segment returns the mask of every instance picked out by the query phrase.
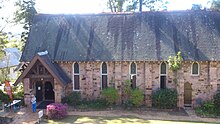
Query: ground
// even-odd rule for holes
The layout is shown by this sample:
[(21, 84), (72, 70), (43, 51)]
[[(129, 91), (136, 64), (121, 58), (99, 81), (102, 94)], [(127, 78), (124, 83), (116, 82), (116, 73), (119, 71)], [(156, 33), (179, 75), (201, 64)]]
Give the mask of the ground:
[[(70, 123), (95, 123), (99, 122), (106, 123), (131, 123), (135, 122), (144, 123), (154, 123), (152, 124), (161, 123), (177, 123), (177, 122), (181, 124), (184, 120), (184, 123), (200, 122), (219, 123), (220, 123), (220, 118), (202, 118), (195, 115), (194, 111), (190, 108), (185, 110), (187, 111), (186, 112), (182, 111), (178, 112), (180, 111), (162, 110), (162, 111), (150, 109), (148, 110), (120, 110), (96, 111), (71, 111), (70, 110), (69, 115), (66, 119), (62, 120), (52, 121), (47, 121), (48, 124), (49, 123), (69, 124)], [(35, 124), (38, 120), (38, 114), (36, 113), (32, 113), (30, 108), (26, 107), (27, 108), (21, 108), (21, 110), (15, 113), (14, 112), (10, 112), (6, 113), (2, 111), (0, 112), (0, 116), (12, 117), (14, 121), (10, 124)], [(46, 123), (46, 121), (43, 121), (43, 123)]]

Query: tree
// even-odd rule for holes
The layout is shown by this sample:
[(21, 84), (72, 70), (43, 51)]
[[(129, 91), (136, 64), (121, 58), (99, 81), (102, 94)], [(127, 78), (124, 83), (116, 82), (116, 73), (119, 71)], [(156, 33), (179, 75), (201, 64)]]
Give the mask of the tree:
[(201, 10), (202, 9), (202, 5), (200, 4), (192, 4), (192, 6), (191, 10)]
[[(143, 6), (149, 10), (151, 11), (166, 10), (167, 8), (168, 1), (166, 0), (108, 0), (108, 4), (107, 4), (109, 9), (111, 9), (111, 12), (120, 12), (124, 11), (123, 9), (125, 5), (125, 11), (137, 11), (138, 9), (139, 8)], [(139, 3), (142, 2), (141, 4)]]
[(15, 4), (18, 8), (15, 13), (15, 17), (14, 19), (16, 23), (22, 24), (25, 31), (23, 33), (22, 31), (21, 37), (22, 45), (23, 47), (26, 41), (28, 36), (29, 30), (31, 28), (34, 15), (38, 13), (37, 12), (35, 8), (35, 0), (20, 0)]
[(150, 11), (156, 11), (163, 10), (167, 10), (167, 6), (168, 2), (167, 0), (143, 0), (143, 5), (147, 7)]
[(3, 50), (6, 46), (6, 45), (9, 41), (8, 42), (7, 38), (6, 34), (5, 34), (1, 32), (0, 33), (0, 60), (3, 56), (4, 58), (5, 52)]
[(108, 8), (110, 8), (111, 12), (122, 12), (123, 10), (123, 6), (126, 0), (108, 0), (108, 4), (107, 2)]
[(210, 9), (215, 10), (220, 10), (220, 0), (212, 0), (208, 2), (211, 2), (211, 6)]

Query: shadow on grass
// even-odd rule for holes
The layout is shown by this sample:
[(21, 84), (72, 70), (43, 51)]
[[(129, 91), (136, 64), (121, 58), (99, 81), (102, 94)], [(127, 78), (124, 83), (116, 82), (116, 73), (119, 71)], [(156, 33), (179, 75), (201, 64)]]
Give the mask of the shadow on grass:
[[(82, 116), (78, 116), (70, 115), (63, 119), (57, 120), (51, 120), (43, 119), (42, 121), (43, 123), (54, 124), (70, 124), (74, 123), (75, 124), (135, 124), (133, 123), (138, 124), (203, 124), (206, 122), (197, 122), (183, 121), (179, 121), (161, 120), (147, 120), (135, 117), (130, 116), (116, 117), (98, 117)], [(209, 123), (212, 124), (214, 123)], [(209, 124), (208, 122), (207, 124)]]

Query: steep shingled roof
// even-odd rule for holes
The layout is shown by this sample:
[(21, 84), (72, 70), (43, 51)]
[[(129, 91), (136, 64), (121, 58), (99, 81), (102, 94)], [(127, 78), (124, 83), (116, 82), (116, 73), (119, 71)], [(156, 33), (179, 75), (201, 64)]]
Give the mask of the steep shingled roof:
[(20, 61), (30, 61), (37, 52), (47, 50), (51, 58), (55, 61), (110, 61), (133, 60), (144, 60), (148, 61), (167, 60), (168, 56), (177, 54), (175, 53), (181, 50), (184, 60), (220, 60), (219, 52), (220, 54), (220, 12), (202, 11), (179, 11), (175, 12), (149, 12), (125, 14), (105, 14), (83, 15), (48, 15), (40, 14), (35, 16), (25, 48)]

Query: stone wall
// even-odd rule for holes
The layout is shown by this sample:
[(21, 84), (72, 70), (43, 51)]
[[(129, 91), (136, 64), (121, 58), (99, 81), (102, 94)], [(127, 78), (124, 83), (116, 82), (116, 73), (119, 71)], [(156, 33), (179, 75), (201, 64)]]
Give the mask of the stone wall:
[[(167, 80), (166, 84), (167, 88), (177, 88), (178, 94), (178, 106), (183, 108), (184, 104), (184, 84), (188, 82), (192, 85), (192, 106), (196, 106), (200, 104), (204, 101), (212, 99), (213, 95), (215, 94), (217, 90), (220, 90), (220, 62), (199, 62), (200, 74), (197, 76), (192, 76), (191, 71), (192, 62), (186, 60), (183, 64), (182, 69), (178, 71), (178, 86), (173, 81), (173, 73), (167, 69)], [(138, 64), (137, 65), (137, 77), (136, 81), (137, 87), (144, 91), (145, 95), (145, 101), (146, 105), (150, 107), (152, 104), (151, 96), (152, 92), (160, 88), (160, 66), (161, 62), (158, 61), (156, 62), (139, 61), (134, 63)], [(100, 67), (102, 62), (78, 62), (80, 66), (80, 90), (83, 98), (91, 99), (95, 99), (100, 97), (101, 77)], [(120, 94), (122, 94), (121, 89), (125, 80), (130, 80), (129, 67), (131, 62), (107, 62), (108, 68), (108, 86), (115, 86), (118, 90)], [(59, 63), (66, 73), (72, 78), (72, 62), (67, 63)], [(66, 95), (72, 92), (72, 84), (67, 86)], [(124, 98), (121, 96), (120, 101)]]

